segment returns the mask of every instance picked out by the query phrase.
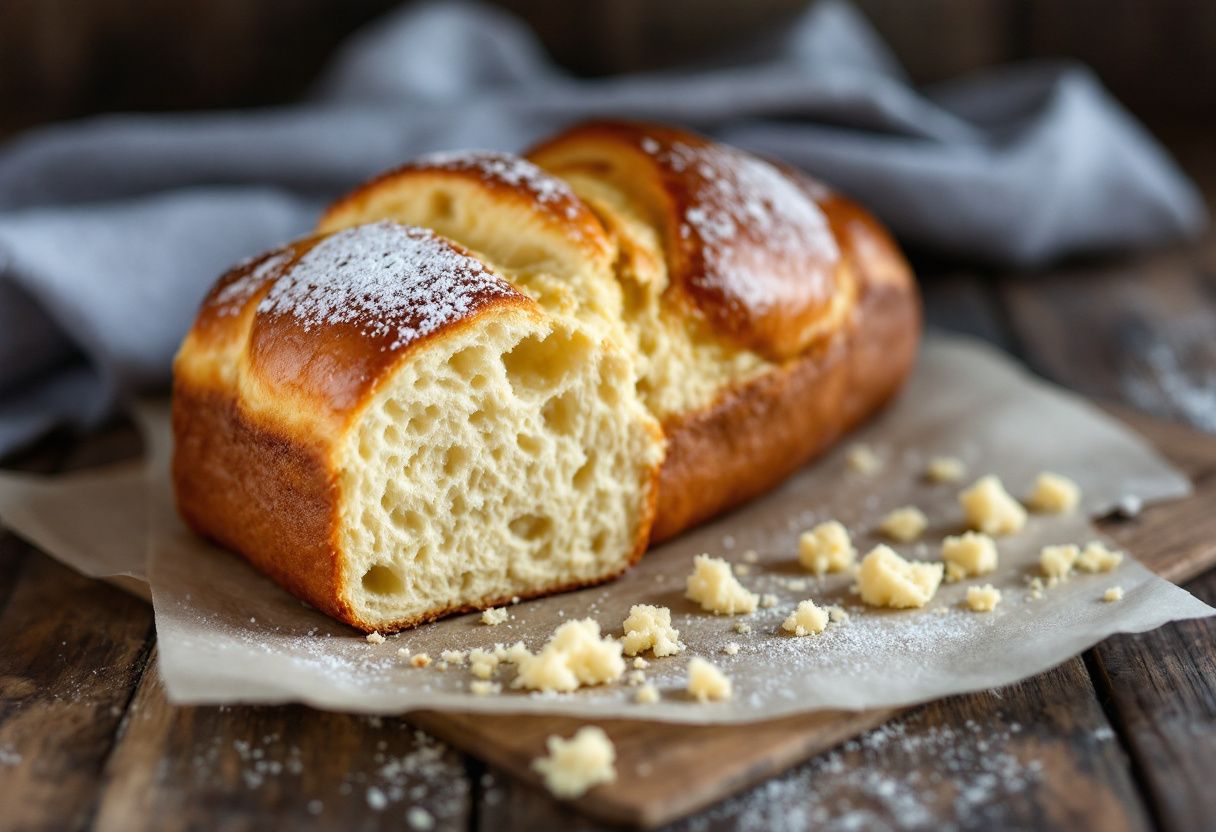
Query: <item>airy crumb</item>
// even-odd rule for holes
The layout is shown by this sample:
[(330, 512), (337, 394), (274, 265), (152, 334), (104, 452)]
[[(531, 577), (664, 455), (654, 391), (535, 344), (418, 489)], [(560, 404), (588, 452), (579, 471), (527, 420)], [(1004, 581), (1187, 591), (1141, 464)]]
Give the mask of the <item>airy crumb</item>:
[(790, 614), (781, 625), (783, 629), (799, 637), (821, 633), (827, 626), (829, 619), (828, 610), (818, 607), (811, 599), (800, 601), (795, 612)]
[(850, 470), (865, 475), (869, 475), (878, 471), (882, 466), (881, 460), (875, 452), (869, 445), (862, 443), (856, 443), (849, 448), (846, 455), (846, 464)]
[(686, 597), (700, 604), (705, 611), (721, 614), (743, 614), (755, 612), (759, 597), (741, 585), (733, 575), (730, 564), (722, 558), (713, 558), (705, 553), (694, 557), (694, 571), (687, 579)]
[(711, 663), (701, 657), (692, 657), (688, 664), (688, 674), (687, 691), (701, 702), (726, 700), (732, 697), (732, 688), (730, 680), (721, 670)]
[(750, 624), (745, 622), (737, 622), (732, 626), (735, 632), (741, 635), (746, 635), (752, 633), (752, 628)]
[(801, 534), (799, 538), (799, 561), (804, 568), (820, 576), (830, 572), (840, 572), (852, 566), (856, 558), (856, 552), (847, 529), (843, 524), (833, 520), (820, 523), (810, 530)]
[(548, 756), (534, 760), (532, 766), (543, 777), (546, 788), (558, 798), (567, 799), (577, 798), (595, 786), (615, 780), (615, 748), (603, 730), (595, 726), (584, 726), (569, 740), (554, 735), (547, 738)]
[(779, 601), (776, 595), (771, 593), (762, 594), (760, 601), (760, 606), (763, 608), (771, 608), (776, 606)]
[(410, 664), (416, 668), (424, 668), (430, 665), (432, 661), (430, 656), (425, 653), (419, 653), (413, 655), (410, 659)]
[(623, 623), (624, 636), (623, 647), (625, 655), (634, 656), (650, 648), (656, 657), (675, 655), (685, 649), (685, 645), (679, 641), (679, 631), (671, 626), (671, 613), (667, 607), (639, 604), (631, 606), (629, 615)]
[(1040, 569), (1047, 578), (1058, 581), (1067, 578), (1080, 554), (1079, 546), (1071, 544), (1051, 545), (1042, 548), (1040, 552)]
[(735, 642), (729, 642), (721, 649), (724, 654), (732, 656), (737, 655), (740, 649), (740, 645)]
[(1120, 586), (1113, 586), (1106, 589), (1102, 597), (1103, 601), (1109, 603), (1120, 601), (1124, 598), (1124, 589)]
[(1050, 472), (1042, 472), (1037, 476), (1034, 487), (1027, 499), (1027, 503), (1033, 510), (1044, 513), (1068, 513), (1073, 511), (1079, 502), (1081, 494), (1080, 489), (1076, 482), (1064, 476)]
[(921, 536), (928, 524), (927, 516), (918, 508), (913, 506), (904, 506), (896, 509), (888, 513), (883, 519), (879, 527), (879, 531), (891, 539), (905, 543), (914, 541)]
[(971, 610), (977, 612), (991, 612), (1001, 601), (1002, 593), (990, 584), (968, 587), (966, 593), (966, 603)]
[(958, 458), (947, 456), (939, 456), (930, 460), (925, 472), (926, 479), (932, 482), (945, 484), (961, 482), (967, 476), (967, 468), (964, 462)]
[(968, 489), (959, 494), (959, 502), (963, 509), (969, 524), (972, 528), (992, 536), (1001, 536), (1017, 533), (1024, 527), (1026, 520), (1026, 510), (1005, 489), (999, 478), (994, 475), (987, 475), (978, 480)]
[(372, 632), (367, 634), (365, 638), (368, 643), (377, 645), (385, 643), (386, 639), (383, 635), (378, 632)]
[(641, 686), (637, 691), (634, 698), (637, 703), (642, 704), (654, 704), (660, 701), (660, 696), (659, 691), (654, 684), (648, 683)]
[(483, 696), (496, 695), (501, 692), (501, 683), (480, 679), (476, 679), (470, 682), (469, 687), (470, 692), (477, 696)]
[(1119, 566), (1124, 557), (1124, 553), (1120, 551), (1110, 550), (1103, 542), (1095, 540), (1086, 544), (1076, 560), (1075, 567), (1082, 571), (1091, 573), (1108, 572)]
[(639, 656), (635, 658), (632, 663), (633, 668), (640, 670), (645, 669), (649, 666), (649, 662), (644, 658)]
[(858, 575), (859, 594), (864, 602), (873, 606), (899, 608), (911, 608), (922, 607), (932, 598), (941, 582), (943, 574), (942, 563), (908, 562), (887, 546), (879, 545), (869, 552), (863, 560)]
[(504, 608), (491, 608), (483, 611), (480, 619), (481, 623), (490, 626), (496, 626), (509, 620), (509, 612)]
[(995, 541), (985, 534), (970, 531), (958, 536), (947, 536), (942, 540), (941, 555), (945, 563), (946, 577), (948, 581), (956, 581), (966, 577), (992, 573), (998, 566), (998, 551)]
[(625, 669), (621, 643), (609, 637), (601, 637), (599, 624), (591, 619), (569, 621), (559, 626), (545, 645), (536, 655), (525, 650), (513, 651), (518, 672), (512, 686), (541, 691), (573, 691), (584, 685), (594, 685), (613, 681), (621, 677)]

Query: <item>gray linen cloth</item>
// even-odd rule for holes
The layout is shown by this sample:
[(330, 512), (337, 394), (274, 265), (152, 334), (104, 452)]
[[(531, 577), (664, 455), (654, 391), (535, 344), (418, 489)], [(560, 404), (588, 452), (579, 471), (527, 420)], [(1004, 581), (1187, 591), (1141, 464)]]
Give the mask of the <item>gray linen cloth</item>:
[(571, 77), (550, 63), (527, 28), (499, 10), (457, 2), (409, 7), (350, 39), (312, 95), (295, 106), (240, 112), (168, 115), (113, 115), (31, 131), (0, 148), (0, 454), (58, 424), (90, 425), (131, 393), (165, 387), (173, 353), (209, 283), (231, 263), (307, 231), (324, 201), (379, 170), (426, 151), (467, 147), (518, 148), (572, 121), (598, 114), (682, 122), (721, 139), (798, 164), (873, 208), (904, 241), (943, 253), (1017, 267), (1034, 267), (1066, 254), (1148, 246), (1193, 234), (1207, 222), (1202, 202), (1169, 158), (1083, 67), (1069, 64), (1035, 65), (999, 70), (926, 90), (914, 89), (884, 45), (850, 6), (826, 1), (814, 7), (762, 52), (691, 70), (588, 80)]

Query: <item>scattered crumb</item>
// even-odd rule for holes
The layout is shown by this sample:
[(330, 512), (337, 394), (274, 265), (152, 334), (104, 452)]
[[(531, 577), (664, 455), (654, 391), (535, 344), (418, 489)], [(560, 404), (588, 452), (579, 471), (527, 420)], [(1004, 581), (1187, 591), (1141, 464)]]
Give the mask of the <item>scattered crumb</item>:
[(1110, 550), (1103, 542), (1095, 540), (1086, 544), (1076, 560), (1075, 567), (1080, 570), (1091, 573), (1108, 572), (1119, 566), (1124, 557), (1124, 553), (1120, 551)]
[(1113, 586), (1106, 589), (1102, 597), (1103, 601), (1108, 603), (1121, 601), (1124, 596), (1124, 589), (1120, 586)]
[(746, 550), (742, 556), (742, 560), (746, 563), (751, 564), (755, 564), (759, 562), (759, 558), (758, 553), (754, 550)]
[(758, 599), (757, 595), (749, 591), (739, 583), (732, 573), (730, 564), (722, 558), (713, 558), (705, 553), (694, 557), (694, 571), (687, 579), (686, 597), (700, 604), (703, 610), (717, 614), (744, 614), (754, 612)]
[(966, 577), (986, 574), (994, 571), (998, 564), (998, 551), (994, 540), (988, 535), (969, 531), (959, 536), (948, 536), (942, 540), (941, 553), (945, 565), (947, 581), (956, 581)]
[(805, 591), (807, 588), (807, 581), (800, 579), (791, 579), (785, 582), (786, 588), (792, 591), (799, 592)]
[(800, 601), (795, 612), (790, 614), (782, 624), (782, 629), (799, 637), (821, 633), (827, 626), (829, 619), (829, 613), (825, 609), (818, 607), (811, 599)]
[(521, 596), (516, 595), (511, 598), (511, 605), (518, 605), (521, 601)]
[(623, 647), (625, 655), (634, 656), (650, 648), (656, 657), (675, 655), (685, 649), (685, 645), (679, 641), (679, 631), (671, 626), (671, 613), (667, 607), (639, 604), (631, 606), (629, 615), (623, 623), (624, 636)]
[(469, 688), (470, 692), (477, 696), (483, 696), (496, 695), (501, 692), (501, 684), (497, 682), (480, 679), (476, 679), (470, 682)]
[(893, 510), (884, 517), (879, 527), (879, 531), (890, 538), (905, 543), (913, 541), (921, 536), (928, 524), (927, 516), (918, 508), (913, 506), (905, 506)]
[(846, 455), (846, 463), (849, 469), (861, 474), (868, 475), (875, 473), (882, 467), (881, 459), (869, 445), (862, 443), (856, 443), (849, 448)]
[(466, 652), (455, 650), (446, 650), (442, 652), (440, 657), (442, 661), (454, 665), (459, 666), (463, 664), (466, 658)]
[(819, 524), (809, 531), (802, 533), (799, 538), (799, 561), (804, 568), (820, 576), (827, 573), (843, 571), (853, 565), (857, 556), (846, 527), (837, 521), (828, 521)]
[(752, 628), (750, 624), (745, 622), (737, 622), (732, 626), (735, 632), (741, 635), (746, 635), (752, 633)]
[(584, 685), (595, 685), (619, 679), (624, 672), (621, 643), (611, 638), (601, 637), (599, 624), (591, 619), (569, 621), (559, 626), (538, 654), (531, 654), (525, 648), (513, 653), (518, 672), (512, 686), (541, 691), (572, 691)]
[(483, 611), (480, 619), (481, 623), (490, 626), (496, 626), (509, 620), (509, 612), (504, 608), (491, 608)]
[(732, 688), (730, 679), (717, 667), (703, 658), (693, 656), (688, 663), (688, 674), (687, 691), (701, 702), (725, 700), (732, 697)]
[(625, 675), (625, 680), (628, 685), (634, 686), (643, 684), (645, 681), (645, 673), (641, 670), (630, 670)]
[(991, 612), (1000, 603), (1002, 595), (1000, 591), (995, 588), (989, 583), (982, 586), (972, 586), (967, 588), (966, 597), (966, 603), (971, 610), (977, 612)]
[(849, 615), (840, 605), (834, 605), (827, 607), (830, 622), (841, 624), (846, 623), (849, 619)]
[(424, 668), (430, 665), (432, 661), (430, 656), (425, 653), (419, 653), (413, 655), (410, 659), (410, 664), (416, 668)]
[(498, 655), (494, 652), (474, 648), (468, 655), (470, 670), (471, 674), (480, 679), (488, 679), (493, 676), (500, 662)]
[(729, 642), (721, 649), (724, 654), (732, 656), (737, 655), (740, 649), (740, 645), (735, 642)]
[(779, 602), (777, 596), (771, 593), (765, 593), (760, 600), (760, 606), (763, 608), (771, 608), (776, 606)]
[(929, 481), (937, 483), (955, 483), (960, 482), (967, 476), (967, 467), (959, 458), (943, 456), (931, 459), (925, 471), (925, 476)]
[(747, 564), (736, 564), (733, 569), (737, 575), (746, 576), (751, 573), (751, 567)]
[(639, 657), (634, 658), (632, 665), (634, 669), (638, 669), (639, 670), (647, 668), (649, 666), (649, 662), (644, 658), (639, 656)]
[(923, 607), (934, 595), (942, 579), (943, 564), (907, 561), (886, 545), (879, 545), (869, 552), (863, 560), (858, 575), (858, 586), (861, 598), (866, 603), (874, 606), (900, 608)]
[(971, 527), (988, 535), (997, 536), (1013, 534), (1021, 530), (1026, 523), (1026, 511), (1005, 489), (999, 478), (994, 475), (986, 475), (960, 494), (958, 498)]
[(371, 632), (366, 635), (366, 641), (371, 644), (383, 644), (386, 640), (385, 636), (384, 636), (378, 632)]
[(642, 704), (654, 704), (660, 701), (660, 695), (658, 690), (654, 684), (648, 683), (641, 686), (637, 691), (634, 698), (637, 703)]
[(1044, 575), (1050, 579), (1061, 580), (1066, 578), (1072, 569), (1080, 553), (1079, 548), (1071, 543), (1063, 545), (1054, 545), (1043, 547), (1040, 552), (1040, 566)]
[(1079, 486), (1072, 479), (1050, 472), (1043, 472), (1038, 475), (1033, 489), (1027, 499), (1027, 503), (1033, 510), (1045, 513), (1068, 513), (1074, 510), (1080, 500), (1081, 492)]
[(595, 786), (615, 780), (615, 748), (602, 729), (595, 726), (584, 726), (569, 740), (553, 735), (547, 738), (548, 756), (536, 759), (532, 764), (533, 769), (542, 775), (546, 788), (555, 796), (562, 799), (577, 798)]
[(1029, 581), (1028, 586), (1030, 593), (1030, 597), (1034, 600), (1038, 600), (1043, 597), (1044, 585), (1040, 577), (1034, 577)]

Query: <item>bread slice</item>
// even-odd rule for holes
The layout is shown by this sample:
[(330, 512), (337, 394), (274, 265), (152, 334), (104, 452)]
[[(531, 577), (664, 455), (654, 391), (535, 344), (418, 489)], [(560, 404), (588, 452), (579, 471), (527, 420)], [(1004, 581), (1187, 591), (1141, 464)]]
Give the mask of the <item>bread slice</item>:
[(572, 317), (551, 315), (496, 274), (489, 264), (430, 231), (380, 221), (297, 243), (233, 270), (211, 292), (175, 363), (174, 475), (180, 512), (196, 530), (232, 548), (311, 604), (363, 630), (394, 630), (446, 614), (601, 581), (617, 575), (642, 554), (653, 516), (663, 439), (657, 424), (637, 400), (632, 362), (620, 347)]

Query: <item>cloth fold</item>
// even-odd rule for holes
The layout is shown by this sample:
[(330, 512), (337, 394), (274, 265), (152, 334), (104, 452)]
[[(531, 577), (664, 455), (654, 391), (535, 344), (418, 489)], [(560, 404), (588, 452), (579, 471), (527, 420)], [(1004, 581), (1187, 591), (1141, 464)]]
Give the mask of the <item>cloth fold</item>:
[(1032, 268), (1068, 254), (1154, 245), (1198, 232), (1207, 220), (1201, 199), (1165, 153), (1084, 68), (1068, 63), (1007, 68), (922, 91), (912, 87), (890, 52), (850, 5), (821, 1), (760, 56), (708, 68), (588, 80), (571, 77), (552, 65), (528, 29), (501, 10), (457, 2), (408, 7), (353, 37), (307, 99), (296, 105), (256, 111), (179, 115), (113, 115), (31, 131), (0, 148), (0, 454), (60, 422), (88, 425), (128, 394), (164, 387), (175, 348), (207, 287), (227, 265), (306, 231), (324, 202), (367, 176), (423, 152), (468, 146), (516, 150), (576, 119), (610, 115), (680, 122), (736, 144), (798, 164), (871, 207), (909, 244), (1004, 265)]

